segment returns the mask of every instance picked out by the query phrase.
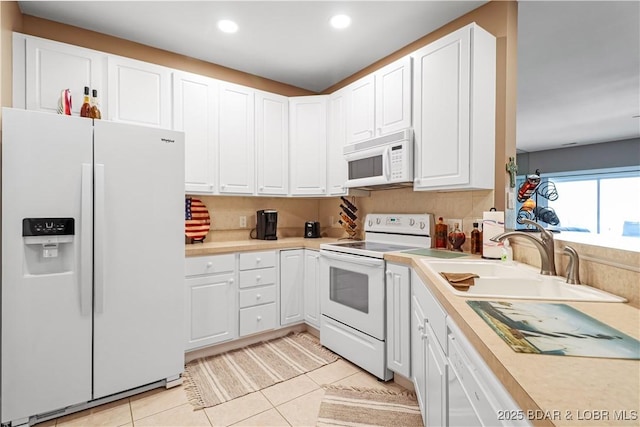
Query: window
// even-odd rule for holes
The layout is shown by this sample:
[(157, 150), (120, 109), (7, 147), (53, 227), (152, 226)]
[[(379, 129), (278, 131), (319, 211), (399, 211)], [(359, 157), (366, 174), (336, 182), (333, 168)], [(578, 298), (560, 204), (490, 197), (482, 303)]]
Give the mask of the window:
[[(541, 174), (541, 182), (538, 188), (542, 189), (547, 185), (554, 186), (559, 196), (556, 200), (549, 200), (536, 193), (532, 198), (535, 200), (539, 213), (542, 208), (548, 207), (554, 210), (560, 222), (556, 227), (562, 230), (587, 232), (613, 236), (630, 236), (640, 238), (640, 171), (611, 171), (595, 172), (591, 171), (587, 173), (557, 174)], [(518, 178), (518, 187), (525, 180), (524, 176)], [(543, 226), (549, 226), (538, 217), (537, 219)]]

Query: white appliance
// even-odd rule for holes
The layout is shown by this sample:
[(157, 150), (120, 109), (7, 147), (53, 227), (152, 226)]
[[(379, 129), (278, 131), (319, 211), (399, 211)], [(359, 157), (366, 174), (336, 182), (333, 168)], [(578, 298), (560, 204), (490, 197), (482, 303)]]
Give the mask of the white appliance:
[(413, 154), (414, 146), (412, 129), (404, 129), (404, 130), (368, 140), (359, 142), (345, 146), (343, 150), (344, 157), (348, 165), (348, 178), (344, 186), (350, 188), (359, 188), (367, 190), (371, 189), (400, 187), (413, 185)]
[(152, 388), (179, 382), (184, 362), (183, 344), (184, 200), (184, 135), (180, 132), (46, 113), (4, 108), (2, 119), (2, 218), (1, 383), (0, 420), (13, 426), (35, 423)]
[(433, 216), (429, 214), (368, 214), (365, 219), (365, 240), (324, 244), (320, 245), (321, 324), (320, 335), (322, 344), (381, 379), (386, 380), (391, 379), (393, 375), (386, 365), (385, 300), (385, 262), (383, 258), (385, 253), (431, 247), (431, 230), (433, 230)]

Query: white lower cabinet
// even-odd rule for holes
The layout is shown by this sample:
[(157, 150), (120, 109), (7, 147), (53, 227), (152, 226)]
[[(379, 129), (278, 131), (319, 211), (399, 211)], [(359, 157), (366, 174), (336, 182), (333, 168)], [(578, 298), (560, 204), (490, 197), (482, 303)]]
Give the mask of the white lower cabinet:
[(523, 413), (510, 395), (454, 322), (438, 302), (418, 275), (411, 270), (411, 322), (410, 329), (411, 351), (411, 375), (425, 426), (530, 426), (528, 420), (500, 419), (500, 414), (518, 414)]
[(240, 253), (239, 258), (239, 298), (240, 302), (239, 319), (239, 329), (240, 337), (277, 328), (277, 306), (276, 302), (277, 288), (277, 260), (275, 251), (262, 251), (260, 252)]
[(281, 304), (280, 319), (280, 325), (283, 326), (304, 321), (304, 268), (305, 264), (304, 255), (304, 249), (295, 249), (293, 250), (284, 250), (280, 252), (280, 300)]
[(186, 337), (185, 350), (190, 350), (238, 338), (238, 312), (235, 259), (235, 254), (213, 256), (193, 257), (185, 259), (185, 317)]
[(305, 322), (319, 329), (320, 325), (320, 256), (318, 251), (314, 250), (304, 249), (304, 290), (303, 294), (304, 300), (304, 318)]
[(386, 279), (387, 345), (387, 368), (408, 378), (410, 377), (410, 321), (411, 317), (410, 302), (410, 268), (402, 265), (387, 263)]

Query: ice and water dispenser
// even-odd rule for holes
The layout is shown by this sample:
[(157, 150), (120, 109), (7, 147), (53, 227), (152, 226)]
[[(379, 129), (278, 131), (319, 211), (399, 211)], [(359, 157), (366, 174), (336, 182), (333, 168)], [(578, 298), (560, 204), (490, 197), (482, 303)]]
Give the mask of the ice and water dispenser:
[(22, 233), (25, 246), (25, 265), (26, 273), (31, 275), (61, 273), (73, 270), (73, 246), (75, 231), (75, 223), (74, 218), (23, 218)]

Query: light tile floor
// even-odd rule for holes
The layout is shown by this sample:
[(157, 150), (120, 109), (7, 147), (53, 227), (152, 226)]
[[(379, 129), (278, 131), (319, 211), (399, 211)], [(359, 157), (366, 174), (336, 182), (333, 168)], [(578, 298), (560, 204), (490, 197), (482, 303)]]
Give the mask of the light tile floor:
[(335, 362), (292, 379), (213, 407), (195, 411), (187, 401), (186, 394), (181, 386), (169, 390), (157, 389), (81, 412), (39, 424), (38, 427), (95, 427), (102, 426), (117, 427), (121, 426), (134, 427), (232, 426), (315, 426), (320, 404), (324, 395), (323, 384), (332, 384), (403, 391), (402, 387), (392, 382), (380, 382), (373, 376), (347, 361), (340, 359)]

